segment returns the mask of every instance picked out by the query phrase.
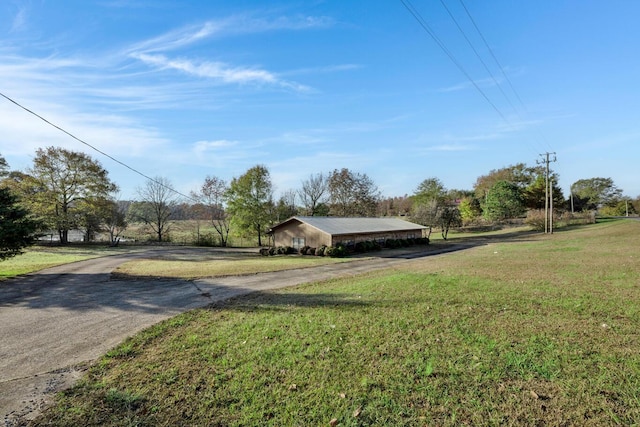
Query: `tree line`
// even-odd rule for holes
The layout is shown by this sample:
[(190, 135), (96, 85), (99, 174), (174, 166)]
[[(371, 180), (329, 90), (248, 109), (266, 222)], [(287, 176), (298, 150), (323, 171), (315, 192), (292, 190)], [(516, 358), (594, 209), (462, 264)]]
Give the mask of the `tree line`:
[[(32, 243), (37, 232), (54, 229), (60, 243), (68, 243), (70, 230), (82, 230), (87, 242), (95, 239), (98, 233), (107, 233), (111, 244), (116, 245), (129, 223), (141, 223), (151, 230), (159, 242), (165, 241), (173, 221), (183, 219), (207, 220), (216, 232), (218, 245), (226, 246), (232, 229), (244, 236), (254, 236), (261, 247), (269, 227), (296, 215), (357, 217), (384, 216), (404, 216), (417, 223), (442, 230), (444, 239), (450, 227), (483, 222), (494, 222), (522, 216), (528, 211), (543, 209), (545, 202), (546, 177), (542, 166), (530, 167), (523, 163), (491, 171), (477, 179), (472, 190), (447, 189), (437, 177), (424, 179), (410, 195), (383, 198), (378, 187), (368, 175), (345, 168), (312, 174), (302, 181), (299, 188), (283, 191), (276, 200), (269, 169), (263, 165), (253, 166), (242, 175), (228, 182), (217, 176), (207, 176), (200, 187), (190, 193), (188, 199), (173, 191), (171, 181), (161, 176), (148, 180), (136, 190), (137, 199), (129, 201), (120, 200), (117, 186), (100, 163), (87, 154), (54, 147), (37, 150), (31, 167), (24, 171), (12, 171), (4, 158), (0, 154), (0, 197), (3, 201), (0, 216), (0, 260), (18, 254), (22, 248)], [(575, 211), (598, 210), (607, 215), (622, 215), (640, 210), (640, 196), (634, 200), (623, 197), (622, 192), (609, 177), (582, 179), (572, 184), (570, 197), (566, 197), (558, 186), (558, 175), (554, 172), (549, 175), (554, 206), (559, 209)]]

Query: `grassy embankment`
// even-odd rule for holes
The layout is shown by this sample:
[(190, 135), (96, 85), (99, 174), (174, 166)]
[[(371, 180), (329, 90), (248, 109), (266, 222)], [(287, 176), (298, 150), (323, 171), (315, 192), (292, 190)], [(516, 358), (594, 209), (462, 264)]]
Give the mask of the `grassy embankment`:
[(297, 425), (396, 425), (630, 425), (640, 423), (640, 266), (637, 242), (640, 222), (618, 221), (564, 230), (551, 236), (531, 235), (440, 257), (417, 260), (396, 269), (244, 297), (211, 308), (192, 311), (156, 325), (130, 339), (101, 358), (77, 386), (61, 395), (56, 403), (35, 425)]

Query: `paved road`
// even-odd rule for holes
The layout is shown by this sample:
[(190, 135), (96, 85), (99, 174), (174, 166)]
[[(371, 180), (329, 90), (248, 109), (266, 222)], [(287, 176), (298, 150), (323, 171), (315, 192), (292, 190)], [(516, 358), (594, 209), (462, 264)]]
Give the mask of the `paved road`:
[[(151, 255), (150, 252), (103, 257), (47, 269), (34, 274), (3, 282), (0, 286), (0, 414), (4, 416), (4, 427), (20, 425), (24, 420), (31, 419), (48, 403), (56, 392), (69, 386), (82, 375), (88, 364), (129, 336), (153, 324), (187, 310), (247, 293), (291, 286), (307, 282), (351, 275), (409, 262), (409, 257), (376, 258), (304, 269), (254, 275), (190, 281), (167, 279), (139, 280), (113, 280), (110, 273), (125, 261)], [(203, 248), (163, 249), (163, 256), (169, 252), (183, 256), (202, 254)]]

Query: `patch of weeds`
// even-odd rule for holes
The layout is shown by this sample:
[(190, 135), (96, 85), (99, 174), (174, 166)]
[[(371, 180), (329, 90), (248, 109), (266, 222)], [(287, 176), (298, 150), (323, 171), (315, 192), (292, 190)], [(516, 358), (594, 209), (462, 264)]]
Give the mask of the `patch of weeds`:
[(140, 407), (145, 399), (140, 394), (134, 393), (124, 390), (119, 390), (115, 388), (110, 388), (106, 393), (104, 399), (107, 404), (116, 410), (123, 410), (134, 411)]
[(137, 353), (134, 347), (135, 347), (134, 343), (131, 340), (120, 345), (109, 351), (105, 354), (105, 358), (109, 358), (128, 359), (134, 357)]

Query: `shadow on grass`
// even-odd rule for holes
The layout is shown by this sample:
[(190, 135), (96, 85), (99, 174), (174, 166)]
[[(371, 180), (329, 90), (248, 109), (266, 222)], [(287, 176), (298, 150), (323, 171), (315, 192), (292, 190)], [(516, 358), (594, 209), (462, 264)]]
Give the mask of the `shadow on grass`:
[(256, 291), (247, 295), (243, 295), (226, 300), (213, 303), (207, 307), (207, 309), (218, 310), (231, 310), (244, 312), (267, 311), (280, 311), (294, 307), (317, 308), (335, 308), (341, 310), (345, 308), (359, 308), (369, 306), (372, 304), (362, 299), (358, 295), (334, 293), (329, 294), (301, 293), (288, 293), (280, 292), (274, 293), (268, 292)]

